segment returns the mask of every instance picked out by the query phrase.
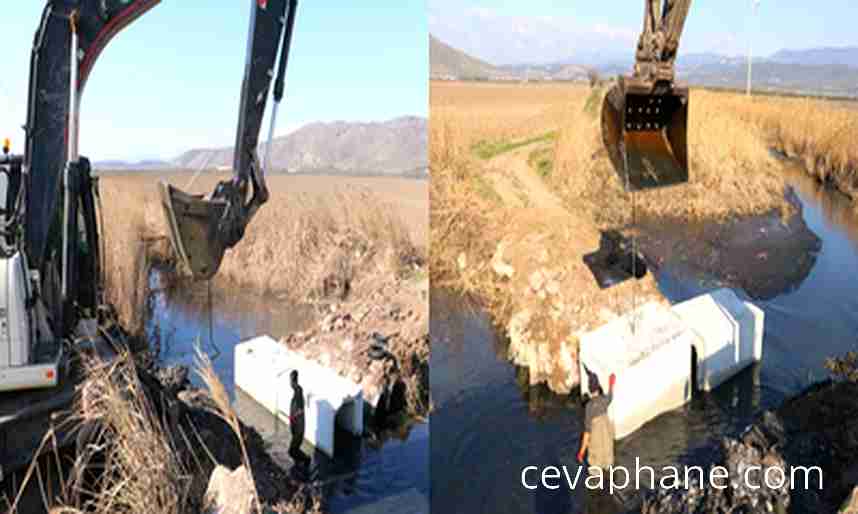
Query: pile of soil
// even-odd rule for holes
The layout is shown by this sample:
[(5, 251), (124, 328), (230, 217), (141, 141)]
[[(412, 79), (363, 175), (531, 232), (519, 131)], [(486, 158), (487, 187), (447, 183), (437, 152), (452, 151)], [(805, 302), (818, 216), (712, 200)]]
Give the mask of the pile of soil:
[(407, 407), (412, 415), (425, 415), (428, 409), (429, 379), (429, 324), (428, 280), (415, 278), (393, 278), (384, 281), (370, 293), (358, 299), (329, 305), (327, 311), (312, 329), (290, 334), (282, 339), (283, 344), (307, 357), (332, 369), (363, 387), (364, 397), (375, 407), (382, 399), (387, 406), (392, 395), (399, 398), (395, 402)]
[[(695, 484), (687, 489), (654, 491), (643, 496), (641, 514), (666, 514), (786, 512), (835, 512), (848, 499), (858, 483), (858, 383), (825, 381), (814, 385), (773, 411), (767, 411), (738, 438), (726, 438), (721, 442), (722, 457), (714, 464), (726, 467), (729, 472), (729, 486), (725, 489), (712, 488), (710, 484)], [(795, 474), (797, 482), (790, 491), (789, 483), (778, 489), (768, 488), (759, 472), (754, 480), (763, 485), (758, 489), (752, 489), (744, 482), (744, 473), (748, 466), (759, 466), (764, 470), (773, 465), (785, 470), (788, 480), (791, 468), (819, 466), (822, 470), (822, 483), (816, 473), (810, 473), (806, 488), (804, 472)], [(780, 481), (781, 473), (772, 473), (772, 482)]]

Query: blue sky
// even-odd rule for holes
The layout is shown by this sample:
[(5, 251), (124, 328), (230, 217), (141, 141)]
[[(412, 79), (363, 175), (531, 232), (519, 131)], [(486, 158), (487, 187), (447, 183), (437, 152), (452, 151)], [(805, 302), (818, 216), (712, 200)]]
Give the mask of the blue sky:
[[(103, 52), (87, 83), (81, 110), (81, 153), (95, 160), (114, 159), (170, 158), (192, 147), (226, 147), (233, 144), (245, 53), (251, 0), (206, 1), (164, 0), (160, 4), (120, 33)], [(428, 115), (428, 52), (426, 3), (419, 0), (405, 0), (373, 3), (330, 0), (306, 0), (299, 3), (283, 103), (278, 118), (278, 136), (309, 122), (338, 120), (357, 121), (383, 120), (402, 115)], [(26, 96), (31, 43), (44, 3), (36, 0), (6, 2), (0, 22), (4, 73), (0, 74), (0, 137), (12, 137), (16, 152), (23, 151), (23, 133), (19, 128), (26, 119)]]
[[(496, 64), (561, 61), (574, 56), (585, 56), (589, 59), (632, 55), (633, 47), (642, 26), (644, 2), (637, 0), (606, 0), (595, 2), (580, 0), (553, 1), (545, 0), (429, 0), (429, 27), (431, 32), (451, 44)], [(751, 0), (695, 0), (692, 5), (681, 46), (681, 52), (713, 52), (731, 55), (746, 54), (750, 33), (755, 55), (769, 55), (783, 48), (797, 49), (821, 46), (858, 46), (858, 34), (854, 22), (858, 19), (858, 3), (853, 0), (829, 0), (810, 2), (803, 0), (761, 0), (758, 17), (751, 18)]]

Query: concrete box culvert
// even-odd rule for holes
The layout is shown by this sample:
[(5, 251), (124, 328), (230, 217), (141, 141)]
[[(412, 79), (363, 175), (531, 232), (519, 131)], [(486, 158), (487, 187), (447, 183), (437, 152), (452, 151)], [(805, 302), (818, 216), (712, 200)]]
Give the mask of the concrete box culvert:
[(292, 369), (298, 370), (300, 383), (305, 394), (305, 439), (315, 447), (330, 457), (335, 456), (334, 439), (336, 425), (357, 436), (363, 434), (363, 393), (360, 385), (338, 374), (334, 371), (291, 350), (269, 336), (260, 336), (241, 343), (235, 347), (235, 385), (246, 393), (285, 425), (289, 424), (290, 406), (293, 392), (290, 383), (290, 373)]
[[(648, 421), (687, 402), (695, 389), (709, 391), (754, 362), (762, 359), (764, 312), (752, 304), (741, 300), (730, 289), (720, 289), (670, 307), (657, 302), (648, 303), (580, 337), (580, 385), (582, 395), (591, 395), (586, 369), (596, 374), (606, 393), (610, 374), (615, 372), (617, 379), (609, 414), (614, 424), (616, 438), (620, 439), (634, 432)], [(693, 384), (692, 377), (696, 378), (698, 384)]]

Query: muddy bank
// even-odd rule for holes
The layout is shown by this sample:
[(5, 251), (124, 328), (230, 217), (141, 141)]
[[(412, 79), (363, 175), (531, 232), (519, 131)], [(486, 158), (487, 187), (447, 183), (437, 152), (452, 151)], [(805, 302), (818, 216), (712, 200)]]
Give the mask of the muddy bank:
[(858, 169), (840, 166), (834, 163), (831, 155), (817, 154), (810, 150), (801, 151), (781, 142), (776, 144), (775, 149), (780, 155), (787, 159), (801, 164), (801, 168), (810, 176), (823, 185), (830, 186), (854, 200), (858, 198)]
[[(174, 441), (185, 441), (185, 445), (179, 445), (178, 451), (194, 472), (193, 493), (201, 499), (216, 464), (233, 470), (242, 465), (242, 444), (234, 431), (223, 418), (209, 391), (191, 386), (188, 379), (189, 371), (186, 367), (178, 366), (165, 368), (151, 368), (147, 371), (141, 371), (141, 379), (155, 402), (168, 406), (170, 415), (168, 419), (174, 420), (171, 432)], [(304, 484), (296, 480), (275, 462), (268, 453), (265, 442), (256, 430), (240, 422), (241, 438), (249, 459), (250, 467), (260, 501), (270, 506), (292, 502), (295, 493), (306, 488)], [(307, 497), (306, 511), (312, 511), (312, 501)]]
[(690, 223), (686, 221), (667, 218), (642, 220), (638, 231), (641, 250), (654, 272), (665, 266), (684, 278), (700, 277), (728, 287), (742, 289), (754, 299), (769, 299), (797, 288), (813, 268), (822, 245), (820, 238), (809, 229), (803, 217), (801, 204), (792, 189), (788, 189), (786, 197), (793, 209), (793, 213), (784, 218), (776, 212), (723, 222), (705, 221)]
[[(837, 512), (858, 483), (858, 382), (834, 382), (829, 380), (815, 384), (802, 393), (787, 401), (774, 411), (766, 411), (738, 437), (722, 439), (721, 456), (713, 465), (725, 466), (729, 473), (729, 487), (717, 489), (708, 484), (695, 484), (687, 490), (660, 490), (644, 496), (641, 509), (642, 514), (672, 514), (747, 512)], [(790, 490), (789, 483), (779, 488), (769, 488), (762, 479), (764, 475), (754, 475), (753, 481), (764, 484), (757, 490), (744, 483), (744, 472), (750, 466), (759, 466), (763, 474), (769, 466), (789, 470), (801, 466), (808, 467), (819, 466), (823, 472), (821, 484), (818, 473), (810, 473), (806, 487), (803, 473), (796, 474), (798, 483)], [(772, 471), (772, 476), (779, 479), (780, 475)]]

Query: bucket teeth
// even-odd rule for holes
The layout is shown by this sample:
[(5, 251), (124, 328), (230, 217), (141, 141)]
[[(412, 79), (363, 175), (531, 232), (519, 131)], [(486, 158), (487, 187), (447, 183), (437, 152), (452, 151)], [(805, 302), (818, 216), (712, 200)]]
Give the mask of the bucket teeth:
[(683, 183), (688, 181), (687, 138), (688, 95), (687, 89), (679, 88), (664, 94), (628, 93), (621, 85), (615, 85), (605, 97), (602, 107), (601, 119), (602, 139), (612, 163), (626, 190), (635, 191)]
[(170, 239), (175, 252), (191, 273), (194, 279), (210, 279), (218, 270), (226, 248), (216, 237), (217, 227), (225, 208), (225, 203), (217, 200), (207, 200), (203, 196), (188, 194), (162, 181), (159, 185), (161, 201), (170, 231)]

